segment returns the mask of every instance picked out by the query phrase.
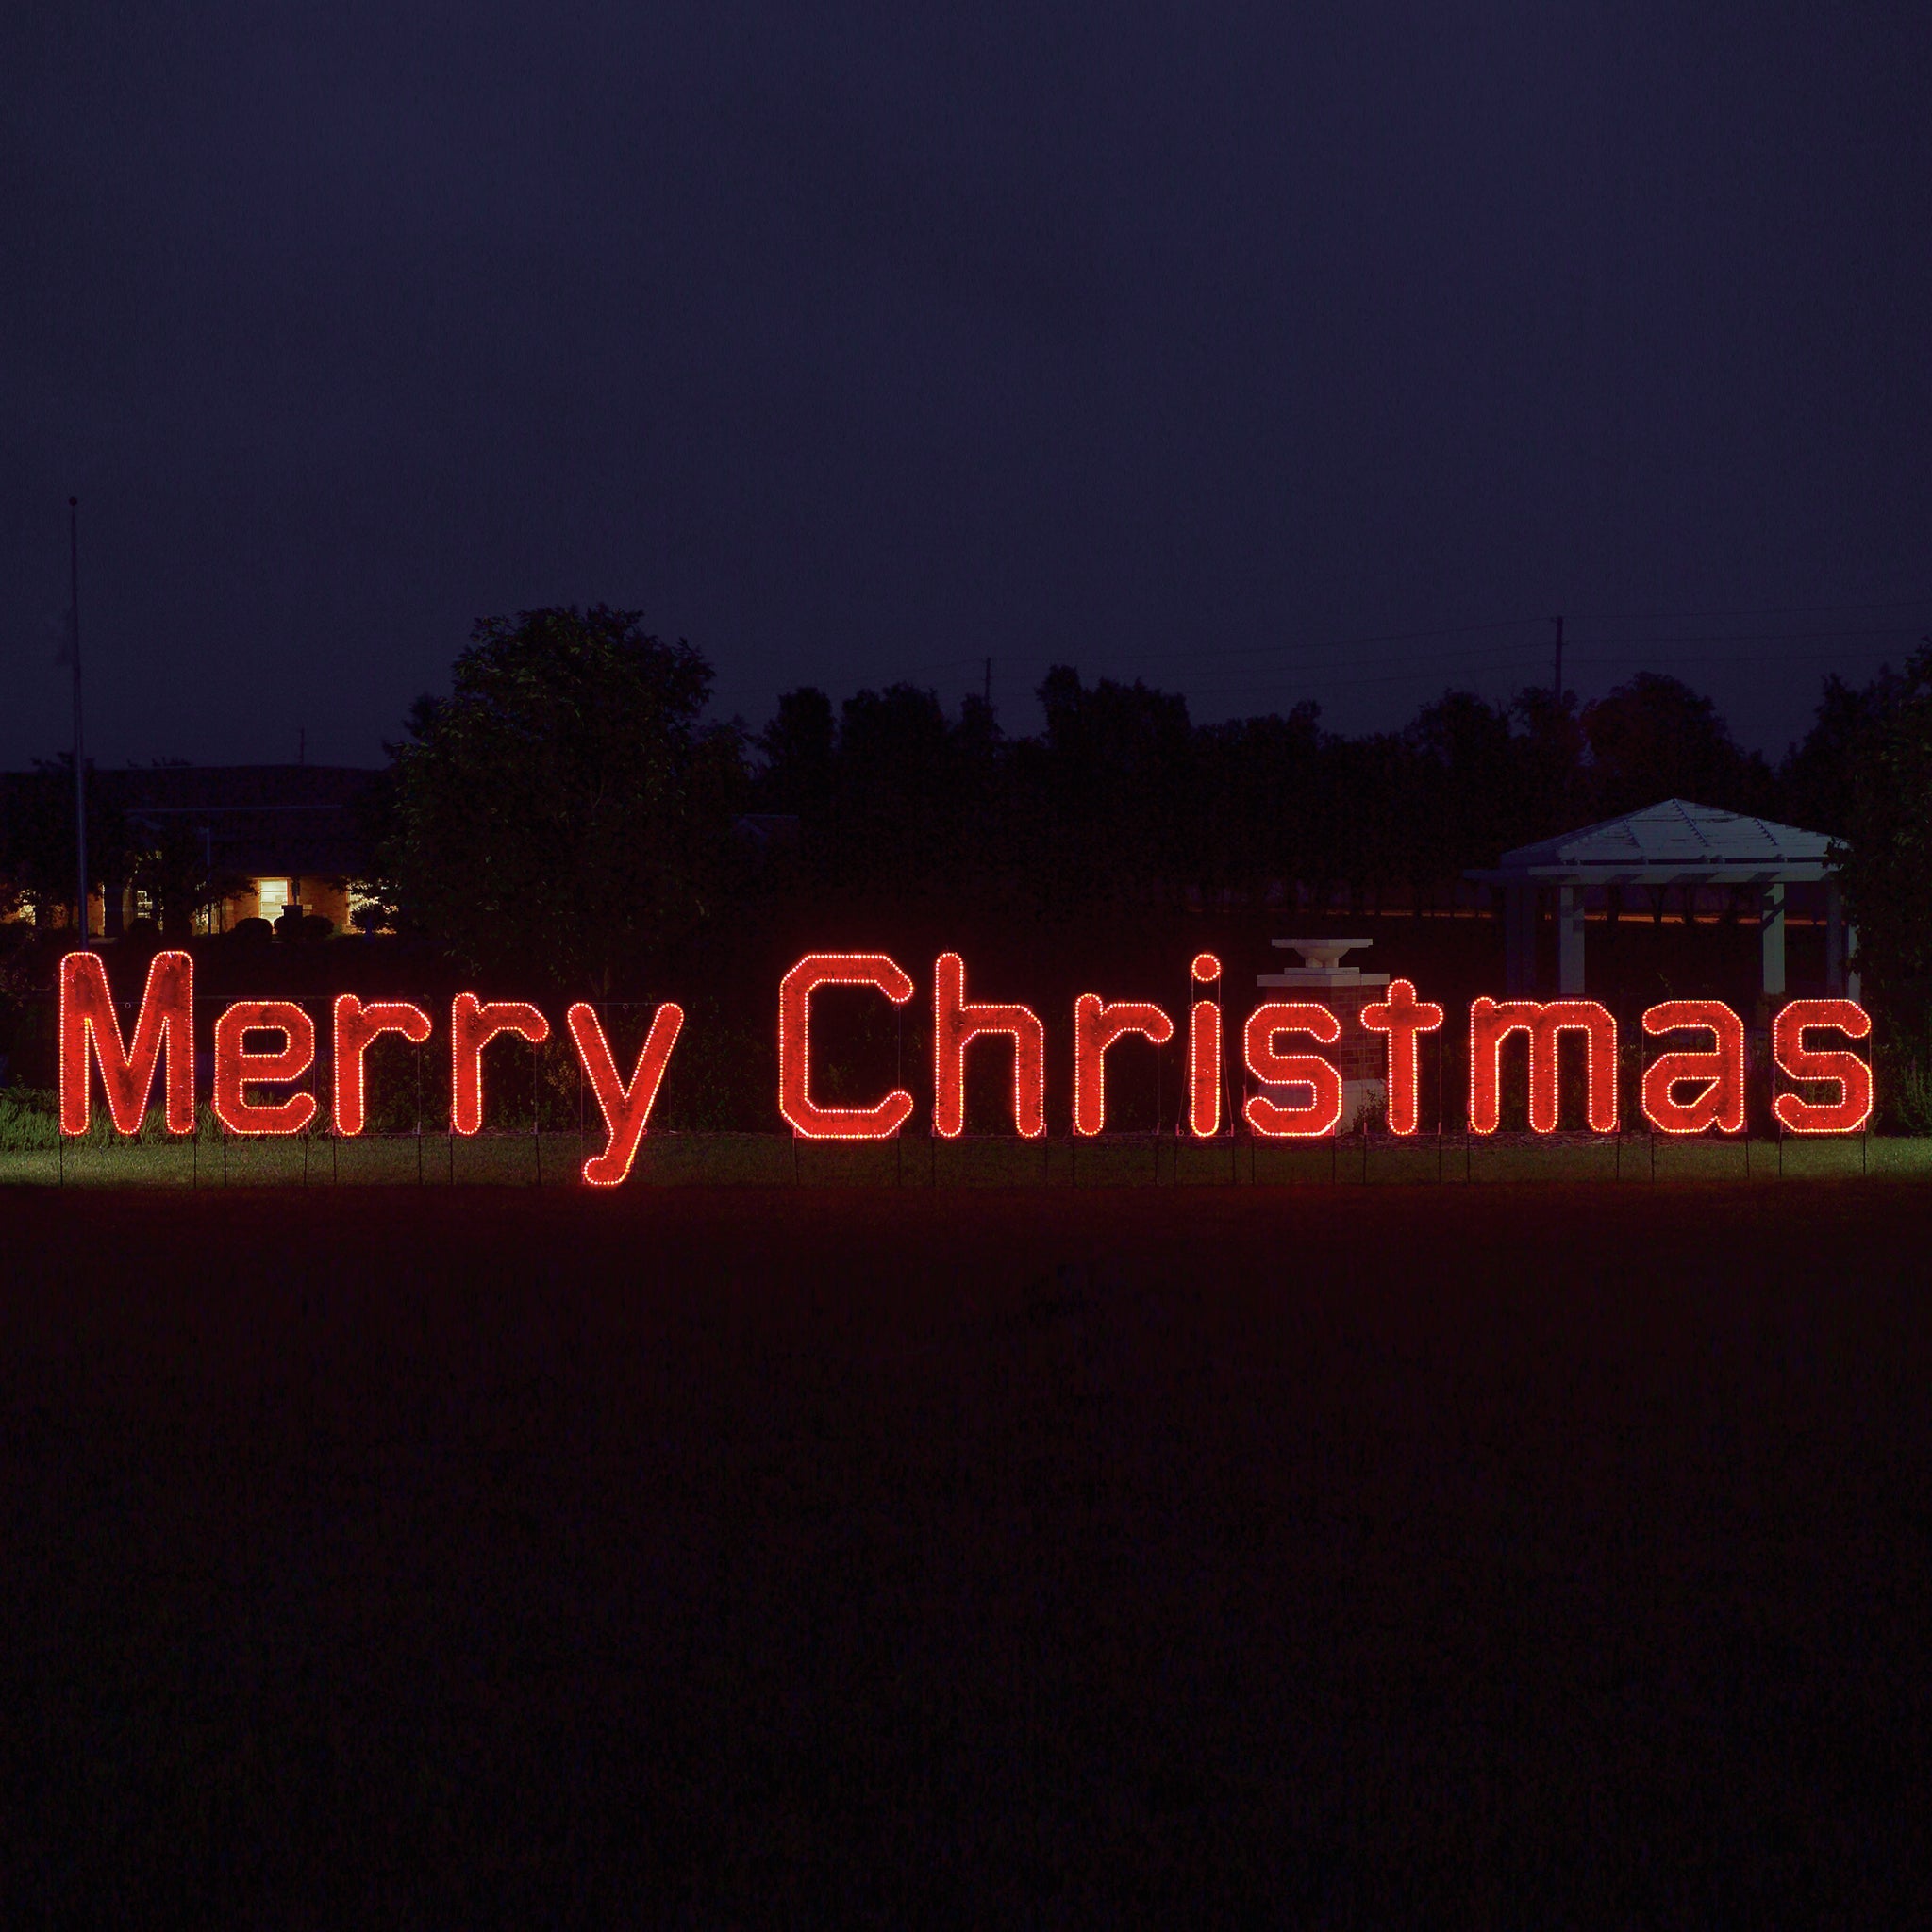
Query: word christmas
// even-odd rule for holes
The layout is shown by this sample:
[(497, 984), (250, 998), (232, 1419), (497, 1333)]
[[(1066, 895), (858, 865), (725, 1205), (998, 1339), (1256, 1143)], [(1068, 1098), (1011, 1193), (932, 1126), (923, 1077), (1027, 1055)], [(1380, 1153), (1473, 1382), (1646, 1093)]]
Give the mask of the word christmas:
[[(69, 1136), (89, 1131), (95, 1067), (117, 1132), (140, 1131), (159, 1073), (167, 1132), (193, 1132), (192, 963), (183, 951), (154, 956), (130, 1041), (123, 1034), (99, 955), (72, 952), (59, 964), (59, 1124)], [(1597, 1134), (1618, 1131), (1618, 1028), (1612, 1013), (1592, 999), (1496, 1000), (1480, 996), (1469, 1010), (1469, 1130), (1478, 1135), (1498, 1130), (1504, 1047), (1517, 1034), (1526, 1039), (1530, 1129), (1552, 1134), (1558, 1121), (1558, 1043), (1566, 1032), (1582, 1039), (1587, 1124)], [(314, 1124), (321, 1105), (312, 1091), (288, 1090), (316, 1063), (316, 1024), (298, 1003), (275, 999), (230, 1004), (213, 1024), (212, 1112), (228, 1133), (297, 1135)], [(871, 988), (897, 1006), (913, 998), (914, 981), (885, 954), (808, 954), (781, 981), (778, 1005), (779, 1112), (799, 1137), (870, 1141), (897, 1135), (916, 1110), (912, 1093), (896, 1087), (869, 1106), (827, 1106), (812, 1100), (811, 996), (823, 986)], [(1665, 1001), (1641, 1015), (1645, 1036), (1674, 1042), (1643, 1069), (1640, 1103), (1647, 1124), (1666, 1135), (1744, 1130), (1745, 1034), (1740, 1015), (1719, 1000)], [(1306, 1139), (1334, 1134), (1343, 1114), (1343, 1080), (1330, 1059), (1295, 1042), (1335, 1046), (1343, 1024), (1324, 1004), (1278, 1000), (1257, 1007), (1241, 1028), (1241, 1062), (1258, 1089), (1241, 1109), (1248, 1130), (1261, 1138)], [(1014, 1129), (1026, 1138), (1044, 1135), (1045, 1035), (1041, 1020), (1025, 1005), (968, 1000), (963, 959), (952, 952), (937, 960), (933, 989), (934, 1133), (952, 1139), (964, 1131), (966, 1055), (977, 1041), (1010, 1042)], [(1871, 1067), (1857, 1052), (1812, 1044), (1815, 1034), (1867, 1040), (1872, 1022), (1857, 1002), (1835, 998), (1788, 1002), (1772, 1025), (1772, 1055), (1778, 1072), (1811, 1090), (1775, 1093), (1774, 1118), (1794, 1135), (1858, 1132), (1873, 1109)], [(564, 1021), (606, 1126), (607, 1146), (583, 1166), (587, 1183), (615, 1186), (629, 1174), (684, 1018), (676, 1004), (660, 1004), (627, 1080), (619, 1070), (594, 1008), (578, 1001)], [(1159, 1005), (1087, 994), (1074, 1003), (1073, 1129), (1083, 1137), (1105, 1131), (1107, 1052), (1125, 1036), (1168, 1043), (1175, 1024)], [(364, 1131), (364, 1055), (384, 1033), (422, 1044), (432, 1037), (432, 1018), (415, 1004), (341, 995), (333, 1003), (331, 1126), (339, 1137)], [(451, 1133), (471, 1136), (482, 1128), (484, 1052), (501, 1035), (541, 1045), (551, 1027), (535, 1005), (461, 994), (451, 1005)], [(1401, 1137), (1419, 1131), (1421, 1036), (1441, 1029), (1444, 1010), (1398, 977), (1383, 1001), (1360, 1008), (1358, 1025), (1385, 1041), (1386, 1127)], [(1220, 961), (1205, 953), (1194, 958), (1188, 1026), (1187, 1131), (1201, 1140), (1222, 1133), (1224, 1058)]]

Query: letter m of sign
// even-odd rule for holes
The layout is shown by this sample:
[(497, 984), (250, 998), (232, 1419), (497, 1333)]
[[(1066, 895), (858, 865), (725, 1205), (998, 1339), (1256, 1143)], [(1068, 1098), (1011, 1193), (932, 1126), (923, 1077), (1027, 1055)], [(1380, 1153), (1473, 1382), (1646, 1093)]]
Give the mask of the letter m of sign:
[(1617, 1030), (1614, 1017), (1597, 1001), (1577, 998), (1541, 1003), (1524, 1000), (1499, 1002), (1483, 995), (1471, 1005), (1470, 1130), (1480, 1135), (1495, 1132), (1499, 1123), (1502, 1047), (1510, 1033), (1526, 1033), (1529, 1045), (1529, 1122), (1533, 1132), (1554, 1133), (1558, 1120), (1558, 1040), (1563, 1031), (1580, 1031), (1587, 1039), (1587, 1117), (1592, 1133), (1614, 1133), (1617, 1125)]
[(161, 951), (153, 958), (130, 1043), (123, 1038), (101, 958), (83, 950), (64, 955), (59, 967), (58, 1058), (60, 1130), (71, 1136), (87, 1133), (91, 1118), (90, 1058), (98, 1065), (110, 1116), (120, 1134), (135, 1135), (142, 1124), (158, 1063), (164, 1062), (165, 1122), (169, 1133), (187, 1134), (194, 1129), (192, 1043), (192, 965), (188, 953)]

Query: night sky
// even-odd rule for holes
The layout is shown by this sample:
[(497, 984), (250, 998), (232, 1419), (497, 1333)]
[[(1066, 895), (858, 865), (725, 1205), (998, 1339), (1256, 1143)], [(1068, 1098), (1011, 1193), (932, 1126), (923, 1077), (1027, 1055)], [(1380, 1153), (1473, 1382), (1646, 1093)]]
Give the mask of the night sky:
[(79, 494), (92, 749), (100, 759), (287, 760), (373, 763), (415, 692), (440, 688), (475, 616), (559, 601), (632, 605), (713, 658), (719, 711), (762, 724), (780, 689), (917, 680), (957, 700), (991, 656), (1003, 723), (1035, 729), (1034, 686), (1050, 661), (1182, 689), (1202, 721), (1318, 700), (1335, 728), (1391, 726), (1451, 681), (1497, 696), (1549, 674), (1550, 614), (1569, 617), (1571, 682), (1586, 699), (1643, 665), (1712, 690), (1743, 741), (1777, 751), (1807, 724), (1823, 669), (1862, 677), (1932, 627), (1932, 8), (1742, 5), (766, 7), (757, 5), (114, 7), (71, 0), (5, 8), (0, 25), (0, 765), (65, 743), (66, 497)]

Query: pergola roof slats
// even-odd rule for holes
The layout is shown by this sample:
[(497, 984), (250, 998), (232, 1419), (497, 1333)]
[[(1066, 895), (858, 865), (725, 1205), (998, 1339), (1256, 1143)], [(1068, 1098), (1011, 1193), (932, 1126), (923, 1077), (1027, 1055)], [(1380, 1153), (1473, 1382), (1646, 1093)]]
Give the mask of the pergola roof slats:
[(1831, 841), (1826, 835), (1672, 798), (1650, 808), (1505, 853), (1496, 867), (1472, 871), (1465, 876), (1487, 883), (1606, 883), (1659, 885), (1688, 883), (1794, 883), (1824, 879), (1831, 871)]
[(1584, 987), (1585, 900), (1591, 887), (1755, 886), (1758, 889), (1763, 992), (1781, 997), (1785, 989), (1785, 887), (1824, 881), (1827, 923), (1826, 979), (1835, 991), (1857, 986), (1848, 965), (1850, 937), (1835, 875), (1834, 841), (1826, 835), (1672, 798), (1655, 806), (1503, 854), (1498, 866), (1468, 871), (1465, 877), (1500, 889), (1505, 924), (1507, 981), (1512, 996), (1529, 991), (1537, 978), (1539, 887), (1555, 887), (1559, 991), (1566, 996), (1581, 995)]

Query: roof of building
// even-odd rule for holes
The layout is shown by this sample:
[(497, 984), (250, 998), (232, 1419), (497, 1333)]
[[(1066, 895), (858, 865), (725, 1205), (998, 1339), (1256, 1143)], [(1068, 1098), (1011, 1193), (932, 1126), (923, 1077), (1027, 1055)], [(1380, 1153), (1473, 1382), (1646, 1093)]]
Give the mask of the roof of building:
[(358, 807), (380, 774), (360, 768), (288, 764), (250, 766), (164, 765), (96, 770), (92, 782), (135, 821), (186, 826), (204, 842), (214, 868), (251, 875), (354, 876), (366, 872), (369, 862), (364, 824)]
[(1737, 883), (1818, 880), (1831, 869), (1831, 840), (1827, 835), (1673, 798), (1657, 805), (1505, 853), (1496, 867), (1471, 872), (1468, 876), (1491, 883), (1572, 882), (1663, 884), (1680, 882)]

